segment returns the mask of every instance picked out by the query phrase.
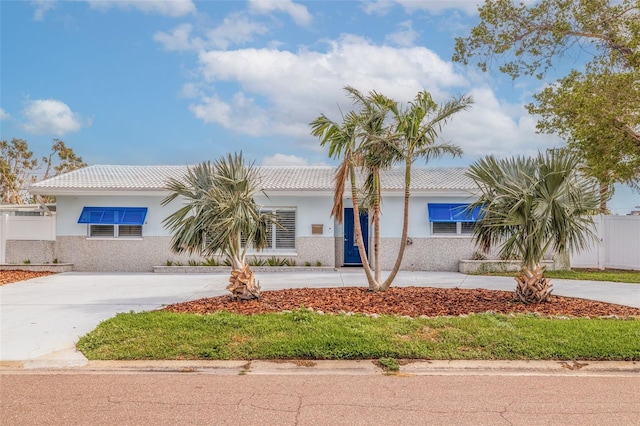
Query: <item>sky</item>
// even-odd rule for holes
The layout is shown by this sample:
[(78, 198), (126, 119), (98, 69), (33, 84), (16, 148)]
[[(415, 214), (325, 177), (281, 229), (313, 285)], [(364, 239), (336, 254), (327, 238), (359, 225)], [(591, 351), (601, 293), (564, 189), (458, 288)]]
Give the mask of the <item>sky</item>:
[[(555, 136), (535, 133), (536, 119), (524, 110), (532, 95), (573, 67), (580, 68), (589, 58), (586, 52), (567, 57), (542, 80), (520, 79), (514, 81), (495, 70), (487, 73), (451, 61), (456, 37), (465, 36), (478, 21), (477, 0), (299, 1), (83, 0), (0, 1), (0, 139), (24, 138), (37, 157), (48, 155), (54, 138), (61, 139), (89, 164), (194, 164), (238, 151), (259, 165), (336, 165), (310, 131), (309, 123), (322, 113), (337, 122), (353, 107), (343, 88), (350, 85), (365, 93), (374, 90), (406, 105), (419, 91), (428, 90), (437, 102), (445, 102), (459, 95), (472, 95), (475, 104), (467, 111), (457, 114), (441, 133), (442, 140), (459, 145), (465, 151), (461, 158), (432, 160), (428, 167), (466, 166), (485, 155), (531, 155), (540, 150), (565, 144)], [(613, 213), (624, 214), (640, 205), (640, 194), (619, 186), (609, 206)]]

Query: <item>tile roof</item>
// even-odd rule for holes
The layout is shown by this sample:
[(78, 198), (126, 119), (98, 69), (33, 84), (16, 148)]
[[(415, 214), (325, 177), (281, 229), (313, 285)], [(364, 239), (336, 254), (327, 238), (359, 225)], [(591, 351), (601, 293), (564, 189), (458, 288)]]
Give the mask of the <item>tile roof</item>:
[[(80, 169), (33, 184), (30, 189), (33, 193), (55, 194), (56, 189), (67, 193), (75, 190), (79, 192), (88, 191), (162, 191), (168, 178), (179, 178), (185, 174), (188, 166), (176, 166), (158, 165), (154, 166), (132, 165), (95, 165)], [(263, 188), (267, 191), (333, 191), (333, 179), (336, 168), (327, 166), (293, 167), (259, 167)], [(472, 180), (465, 176), (466, 168), (414, 168), (412, 175), (412, 190), (473, 190), (475, 186)], [(403, 190), (404, 168), (395, 168), (382, 173), (383, 190)]]

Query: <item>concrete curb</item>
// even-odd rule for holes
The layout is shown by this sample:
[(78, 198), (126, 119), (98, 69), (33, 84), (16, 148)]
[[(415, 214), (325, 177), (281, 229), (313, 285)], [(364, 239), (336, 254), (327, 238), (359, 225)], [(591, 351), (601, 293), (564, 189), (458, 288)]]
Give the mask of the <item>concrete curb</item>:
[(5, 374), (34, 373), (49, 372), (75, 374), (80, 373), (106, 373), (119, 374), (147, 372), (162, 373), (189, 373), (227, 375), (385, 375), (410, 376), (450, 375), (573, 376), (625, 376), (640, 377), (640, 361), (489, 361), (471, 360), (459, 361), (437, 360), (416, 360), (400, 361), (400, 369), (396, 372), (386, 372), (376, 364), (374, 360), (356, 360), (352, 361), (334, 360), (284, 360), (274, 361), (262, 360), (244, 361), (240, 360), (228, 361), (174, 361), (170, 360), (108, 361), (55, 360), (51, 359), (37, 361), (0, 361), (0, 373)]

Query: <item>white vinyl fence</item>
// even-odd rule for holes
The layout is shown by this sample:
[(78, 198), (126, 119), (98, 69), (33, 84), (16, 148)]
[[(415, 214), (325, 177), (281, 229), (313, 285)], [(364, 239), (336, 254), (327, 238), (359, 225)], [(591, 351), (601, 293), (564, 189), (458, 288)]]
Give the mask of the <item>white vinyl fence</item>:
[(617, 269), (640, 270), (640, 216), (609, 216), (602, 215), (594, 217), (599, 238), (599, 242), (592, 245), (591, 249), (580, 253), (571, 255), (570, 263), (572, 268), (596, 268), (603, 269), (608, 268)]
[(6, 260), (6, 240), (26, 240), (41, 241), (45, 240), (56, 241), (56, 216), (12, 216), (4, 214), (0, 216), (0, 264), (4, 264)]

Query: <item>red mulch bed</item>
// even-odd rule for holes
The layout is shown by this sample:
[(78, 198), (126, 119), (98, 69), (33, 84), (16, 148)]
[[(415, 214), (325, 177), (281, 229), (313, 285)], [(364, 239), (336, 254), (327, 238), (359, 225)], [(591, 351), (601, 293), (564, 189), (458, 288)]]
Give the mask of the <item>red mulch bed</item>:
[(347, 287), (345, 288), (301, 288), (273, 291), (263, 291), (259, 300), (253, 301), (232, 301), (229, 296), (222, 296), (169, 305), (164, 309), (173, 312), (205, 314), (223, 311), (247, 315), (294, 310), (303, 307), (326, 313), (340, 313), (351, 312), (361, 314), (400, 315), (414, 317), (456, 316), (465, 314), (491, 312), (504, 314), (513, 313), (538, 313), (542, 315), (557, 316), (591, 317), (610, 316), (626, 317), (631, 316), (640, 317), (640, 309), (581, 299), (554, 296), (552, 302), (535, 305), (526, 305), (515, 301), (513, 292), (481, 289), (447, 289), (424, 287), (392, 287), (388, 291), (375, 293), (361, 287)]
[(2, 285), (25, 280), (49, 275), (54, 274), (54, 272), (39, 272), (29, 271), (11, 270), (6, 271), (0, 271), (0, 285)]

